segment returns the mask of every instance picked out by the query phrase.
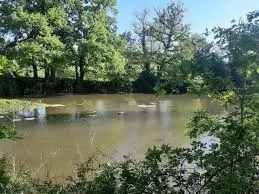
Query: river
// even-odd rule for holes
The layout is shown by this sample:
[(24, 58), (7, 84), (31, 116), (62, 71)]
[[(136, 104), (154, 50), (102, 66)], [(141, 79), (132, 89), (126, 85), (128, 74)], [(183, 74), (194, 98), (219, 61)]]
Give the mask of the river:
[[(18, 134), (22, 139), (15, 141), (4, 140), (0, 142), (0, 153), (7, 153), (15, 160), (17, 165), (22, 162), (32, 170), (35, 174), (43, 174), (50, 173), (55, 176), (63, 177), (71, 174), (75, 168), (75, 164), (85, 160), (93, 153), (104, 156), (102, 160), (121, 160), (123, 155), (129, 154), (138, 159), (142, 159), (147, 149), (155, 145), (168, 144), (175, 147), (180, 147), (188, 144), (188, 139), (185, 135), (186, 131), (186, 126), (194, 111), (205, 108), (212, 113), (220, 113), (222, 110), (218, 103), (212, 101), (208, 98), (203, 98), (199, 99), (193, 96), (187, 95), (166, 96), (157, 98), (153, 95), (135, 94), (130, 95), (122, 94), (116, 95), (69, 95), (49, 97), (40, 99), (43, 102), (49, 104), (61, 104), (65, 105), (64, 107), (48, 108), (41, 108), (28, 112), (22, 112), (18, 115), (23, 120), (15, 123)], [(34, 119), (24, 120), (25, 117)], [(147, 109), (143, 105), (148, 105)]]

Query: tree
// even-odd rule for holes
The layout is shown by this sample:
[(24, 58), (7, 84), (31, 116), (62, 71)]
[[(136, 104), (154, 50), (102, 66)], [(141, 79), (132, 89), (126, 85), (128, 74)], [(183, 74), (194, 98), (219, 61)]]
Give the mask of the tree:
[(156, 10), (156, 16), (152, 25), (151, 30), (152, 37), (155, 39), (155, 49), (156, 47), (155, 56), (156, 60), (155, 62), (157, 66), (157, 75), (159, 80), (160, 80), (168, 76), (168, 70), (173, 70), (176, 65), (180, 65), (181, 61), (191, 59), (193, 51), (189, 36), (190, 36), (190, 30), (189, 25), (183, 23), (184, 15), (184, 9), (182, 4), (171, 3), (165, 8), (160, 10)]
[(126, 42), (125, 59), (126, 60), (125, 65), (125, 71), (126, 73), (125, 78), (130, 81), (133, 81), (137, 79), (139, 75), (142, 70), (140, 63), (142, 55), (141, 54), (141, 53), (137, 47), (137, 42), (133, 35), (130, 31), (128, 31), (121, 34), (120, 33), (120, 37)]
[[(155, 147), (147, 152), (145, 160), (139, 162), (129, 159), (120, 164), (109, 165), (105, 165), (102, 171), (96, 170), (101, 173), (92, 181), (88, 181), (86, 178), (91, 168), (87, 165), (80, 168), (80, 177), (73, 180), (71, 185), (63, 191), (69, 192), (88, 189), (89, 193), (96, 191), (103, 191), (107, 189), (112, 193), (204, 193), (258, 193), (259, 189), (258, 181), (259, 165), (258, 157), (259, 149), (258, 143), (259, 137), (258, 131), (259, 127), (258, 102), (259, 85), (258, 58), (258, 54), (257, 47), (252, 46), (247, 42), (239, 41), (242, 40), (257, 39), (253, 31), (245, 30), (248, 26), (256, 26), (255, 19), (244, 23), (235, 24), (231, 27), (218, 32), (216, 36), (219, 40), (219, 46), (223, 47), (225, 52), (230, 53), (231, 59), (227, 58), (226, 66), (231, 67), (233, 72), (238, 73), (239, 83), (236, 79), (232, 79), (237, 75), (229, 74), (221, 78), (226, 86), (226, 91), (219, 90), (210, 86), (208, 92), (212, 94), (220, 95), (220, 101), (230, 103), (232, 107), (228, 111), (228, 115), (212, 115), (205, 111), (200, 111), (195, 114), (191, 121), (188, 132), (191, 142), (189, 147), (179, 148), (174, 149), (168, 146), (163, 146), (159, 148)], [(223, 41), (230, 30), (239, 37), (234, 39), (234, 43)], [(239, 52), (238, 56), (231, 53), (237, 49), (231, 50), (231, 44), (235, 45)], [(204, 141), (202, 137), (210, 137), (211, 141)], [(209, 81), (204, 84), (211, 84), (213, 80)], [(250, 52), (245, 52), (248, 47)]]
[(141, 57), (139, 63), (142, 65), (145, 72), (149, 73), (151, 72), (150, 65), (151, 67), (152, 57), (152, 49), (153, 45), (152, 38), (150, 31), (150, 27), (149, 14), (147, 10), (143, 10), (140, 14), (136, 16), (137, 18), (137, 22), (133, 25), (134, 29), (134, 33), (136, 36), (137, 45), (136, 46), (138, 47), (140, 54), (141, 52)]
[(47, 69), (54, 63), (55, 59), (62, 55), (62, 50), (64, 47), (63, 43), (60, 41), (59, 37), (54, 34), (52, 26), (49, 22), (54, 21), (53, 17), (54, 7), (58, 5), (59, 1), (24, 1), (20, 0), (14, 1), (4, 0), (6, 1), (1, 1), (0, 10), (2, 18), (1, 23), (1, 34), (3, 37), (7, 37), (6, 51), (9, 57), (18, 61), (21, 67), (22, 68), (26, 68), (31, 67), (33, 71), (34, 78), (37, 79), (38, 77), (38, 69), (43, 68)]
[[(135, 47), (130, 47), (131, 53), (127, 55), (128, 59), (143, 67), (142, 72), (136, 82), (136, 90), (149, 93), (164, 88), (171, 93), (173, 89), (180, 87), (185, 84), (185, 75), (179, 75), (181, 74), (185, 74), (186, 65), (188, 61), (192, 59), (194, 51), (194, 47), (190, 31), (189, 25), (184, 24), (184, 9), (182, 4), (171, 3), (162, 9), (155, 10), (156, 15), (151, 21), (147, 10), (143, 10), (137, 17), (137, 22), (133, 25), (134, 31), (133, 37), (136, 38)], [(129, 58), (132, 54), (135, 57)]]
[[(189, 74), (187, 78), (188, 87), (189, 91), (195, 89), (197, 93), (203, 94), (211, 90), (215, 90), (223, 92), (227, 90), (226, 85), (224, 81), (227, 77), (229, 73), (229, 70), (226, 63), (221, 55), (216, 50), (216, 46), (211, 43), (207, 42), (205, 37), (199, 35), (195, 35), (192, 39), (194, 45), (194, 56), (192, 60), (188, 64)], [(209, 86), (210, 88), (206, 87)]]
[[(151, 92), (164, 88), (171, 93), (175, 91), (175, 89), (186, 85), (188, 74), (187, 70), (188, 64), (193, 57), (195, 50), (192, 35), (191, 36), (189, 25), (184, 24), (184, 9), (182, 4), (171, 3), (162, 9), (155, 10), (156, 15), (152, 21), (148, 16), (148, 12), (145, 10), (137, 16), (137, 21), (134, 25), (134, 34), (137, 40), (134, 50), (132, 50), (135, 56), (135, 61), (137, 58), (139, 65), (144, 65), (143, 71), (136, 83), (139, 85), (146, 85), (143, 88), (152, 88), (147, 91)], [(152, 73), (156, 73), (156, 78)], [(138, 88), (142, 88), (142, 87), (137, 86)]]
[[(93, 0), (85, 2), (80, 0), (75, 0), (70, 2), (68, 10), (69, 20), (70, 35), (68, 39), (73, 44), (68, 44), (70, 50), (75, 56), (75, 60), (74, 60), (77, 84), (81, 88), (84, 77), (86, 72), (95, 72), (104, 69), (107, 71), (113, 70), (115, 71), (123, 69), (124, 61), (123, 57), (120, 53), (120, 49), (124, 49), (123, 43), (120, 39), (115, 33), (114, 19), (115, 7), (116, 1), (112, 0)], [(122, 67), (117, 66), (121, 65)]]

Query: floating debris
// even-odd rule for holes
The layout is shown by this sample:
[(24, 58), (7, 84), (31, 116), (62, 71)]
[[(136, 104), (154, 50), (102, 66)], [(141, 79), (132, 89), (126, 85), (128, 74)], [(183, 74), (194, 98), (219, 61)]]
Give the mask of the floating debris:
[(1, 115), (0, 118), (1, 119), (5, 118), (5, 117)]
[(92, 117), (97, 117), (99, 115), (93, 114), (88, 116)]
[(157, 106), (153, 104), (154, 105), (146, 105), (142, 104), (144, 105), (137, 105), (137, 107), (142, 108), (155, 108)]
[(36, 119), (33, 117), (29, 118), (25, 118), (24, 120), (31, 121)]
[(55, 108), (56, 107), (65, 107), (67, 105), (59, 104), (49, 104), (51, 105), (47, 105), (47, 107)]
[(88, 114), (93, 115), (94, 115), (98, 112), (96, 111), (90, 111), (92, 112), (88, 112)]
[(22, 121), (22, 119), (14, 119), (11, 121), (16, 122)]
[(117, 114), (118, 114), (122, 115), (126, 113), (124, 112), (117, 112)]
[(150, 105), (156, 105), (158, 103), (152, 102), (151, 101)]
[(77, 104), (77, 106), (83, 106), (83, 104)]

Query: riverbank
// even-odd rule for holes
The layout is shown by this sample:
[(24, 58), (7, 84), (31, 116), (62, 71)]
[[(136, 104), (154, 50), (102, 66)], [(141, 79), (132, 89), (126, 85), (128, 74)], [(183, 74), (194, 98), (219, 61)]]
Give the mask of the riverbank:
[(32, 110), (36, 108), (42, 107), (46, 107), (49, 105), (39, 102), (34, 102), (26, 100), (8, 99), (0, 99), (0, 114), (6, 114), (18, 111), (27, 110)]
[(16, 99), (0, 99), (0, 114), (7, 114), (15, 112), (24, 111), (31, 111), (38, 108), (47, 108), (49, 107), (54, 108), (59, 107), (63, 107), (66, 105), (60, 104), (49, 104), (43, 103), (40, 101), (21, 100)]
[[(131, 81), (119, 78), (115, 78), (112, 80), (108, 81), (88, 80), (84, 80), (80, 86), (80, 87), (76, 84), (76, 80), (69, 78), (56, 78), (52, 81), (48, 81), (44, 78), (39, 78), (36, 80), (30, 77), (12, 77), (0, 76), (0, 96), (3, 97), (42, 97), (46, 96), (53, 95), (60, 93), (68, 94), (73, 93), (79, 93), (88, 94), (92, 93), (103, 94), (129, 93), (140, 93), (153, 94), (157, 92), (154, 89), (156, 85), (156, 81), (152, 79), (148, 78), (143, 78), (133, 81)], [(187, 85), (183, 85), (182, 87), (175, 88), (173, 93), (183, 94), (187, 92)], [(172, 94), (172, 86), (165, 86), (165, 90), (168, 94)]]

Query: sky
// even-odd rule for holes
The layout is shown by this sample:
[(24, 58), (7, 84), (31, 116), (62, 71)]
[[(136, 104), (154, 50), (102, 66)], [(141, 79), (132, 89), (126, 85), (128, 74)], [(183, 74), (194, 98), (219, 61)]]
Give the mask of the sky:
[[(183, 0), (174, 2), (182, 2), (186, 11), (185, 23), (191, 24), (191, 28), (192, 32), (197, 33), (204, 33), (207, 27), (210, 31), (214, 27), (225, 27), (229, 26), (231, 20), (241, 18), (245, 18), (246, 14), (250, 12), (255, 10), (259, 10), (259, 0)], [(140, 12), (144, 9), (148, 9), (151, 13), (151, 17), (152, 16), (154, 8), (163, 8), (170, 2), (173, 0), (117, 0), (118, 14), (118, 19), (117, 17), (118, 25), (118, 31), (119, 33), (123, 32), (127, 30), (132, 30), (132, 25), (136, 20), (135, 15)]]

